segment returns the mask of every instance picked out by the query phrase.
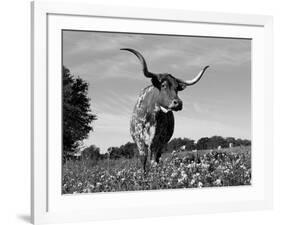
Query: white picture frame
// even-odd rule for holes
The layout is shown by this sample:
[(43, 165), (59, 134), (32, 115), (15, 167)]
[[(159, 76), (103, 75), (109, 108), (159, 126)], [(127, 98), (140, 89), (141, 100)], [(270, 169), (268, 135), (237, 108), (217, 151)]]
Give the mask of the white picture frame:
[[(181, 10), (172, 10), (125, 7), (111, 7), (99, 5), (37, 1), (32, 3), (32, 126), (32, 138), (31, 161), (32, 194), (31, 201), (32, 222), (35, 224), (128, 218), (180, 215), (192, 213), (198, 213), (266, 209), (272, 208), (273, 202), (273, 75), (272, 16), (245, 15), (203, 12), (192, 12)], [(60, 124), (59, 110), (55, 110), (60, 101), (57, 94), (60, 89), (60, 76), (53, 76), (49, 74), (60, 74), (61, 63), (60, 30), (65, 29), (119, 31), (151, 32), (155, 30), (157, 25), (157, 33), (166, 33), (178, 34), (183, 26), (189, 26), (191, 35), (230, 37), (247, 37), (253, 39), (252, 66), (252, 105), (253, 157), (253, 170), (254, 182), (250, 187), (238, 187), (215, 189), (186, 190), (143, 192), (131, 192), (85, 195), (62, 196), (59, 191), (61, 178), (56, 171), (59, 170), (60, 152), (54, 150), (57, 146), (60, 138), (56, 139), (52, 133), (61, 129)]]

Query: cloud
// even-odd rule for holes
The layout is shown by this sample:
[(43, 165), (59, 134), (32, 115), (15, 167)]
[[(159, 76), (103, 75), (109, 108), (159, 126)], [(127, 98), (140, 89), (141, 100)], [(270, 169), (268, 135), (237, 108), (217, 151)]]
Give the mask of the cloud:
[[(132, 74), (141, 73), (141, 66), (137, 58), (130, 53), (118, 50), (124, 47), (130, 47), (139, 50), (145, 57), (151, 71), (160, 72), (170, 72), (176, 74), (188, 73), (194, 67), (199, 68), (211, 64), (212, 66), (223, 65), (237, 66), (243, 63), (247, 63), (250, 59), (250, 53), (249, 44), (240, 43), (237, 47), (237, 41), (220, 39), (219, 41), (214, 39), (191, 37), (176, 37), (153, 35), (155, 36), (121, 34), (81, 32), (73, 32), (67, 31), (64, 35), (65, 40), (64, 43), (64, 64), (77, 74), (82, 74), (86, 76), (94, 75), (99, 79), (104, 79), (113, 78), (117, 76), (129, 79), (141, 80), (142, 76), (132, 76)], [(232, 46), (236, 42), (236, 49)]]
[[(112, 92), (114, 91), (109, 90), (106, 96), (100, 101), (96, 101), (96, 104), (91, 104), (94, 105), (92, 111), (97, 113), (98, 114), (103, 114), (104, 112), (108, 112), (113, 113), (116, 115), (127, 115), (131, 113), (132, 111), (137, 98), (123, 94)], [(95, 102), (94, 100), (93, 103)]]

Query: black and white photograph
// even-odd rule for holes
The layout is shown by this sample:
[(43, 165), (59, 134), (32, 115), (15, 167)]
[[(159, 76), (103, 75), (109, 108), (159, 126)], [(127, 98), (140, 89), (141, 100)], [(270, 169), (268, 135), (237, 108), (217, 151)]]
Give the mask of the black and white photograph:
[(62, 30), (62, 179), (62, 194), (75, 194), (105, 192), (141, 191), (186, 188), (217, 188), (231, 186), (251, 185), (251, 146), (252, 142), (251, 91), (251, 39), (155, 34), (127, 33), (92, 31)]

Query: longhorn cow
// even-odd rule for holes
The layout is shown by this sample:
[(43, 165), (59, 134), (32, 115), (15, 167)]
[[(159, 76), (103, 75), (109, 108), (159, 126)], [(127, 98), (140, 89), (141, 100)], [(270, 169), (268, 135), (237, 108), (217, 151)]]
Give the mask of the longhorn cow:
[(188, 86), (196, 84), (200, 80), (208, 66), (204, 67), (194, 79), (186, 81), (181, 80), (167, 73), (153, 73), (148, 70), (146, 62), (143, 56), (136, 50), (128, 48), (123, 48), (120, 50), (125, 50), (134, 54), (139, 60), (142, 66), (144, 76), (151, 79), (151, 85), (143, 89), (140, 94), (136, 104), (134, 107), (133, 113), (130, 124), (130, 132), (133, 139), (137, 146), (144, 171), (146, 171), (146, 166), (147, 162), (153, 163), (158, 163), (161, 156), (162, 150), (167, 144), (173, 134), (174, 128), (174, 118), (173, 111), (177, 111), (182, 110), (183, 105), (182, 101), (178, 96), (178, 92), (183, 90)]

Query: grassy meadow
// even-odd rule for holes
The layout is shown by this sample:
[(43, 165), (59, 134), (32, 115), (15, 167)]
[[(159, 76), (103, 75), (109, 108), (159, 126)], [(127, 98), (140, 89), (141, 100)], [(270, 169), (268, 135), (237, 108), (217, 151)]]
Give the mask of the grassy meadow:
[(195, 152), (188, 151), (167, 153), (163, 154), (158, 165), (152, 165), (149, 171), (145, 175), (138, 158), (128, 159), (107, 159), (98, 161), (68, 160), (63, 164), (62, 173), (62, 194), (106, 192), (131, 191), (165, 189), (188, 188), (218, 187), (225, 186), (251, 185), (251, 147), (235, 147), (218, 150), (202, 150)]

